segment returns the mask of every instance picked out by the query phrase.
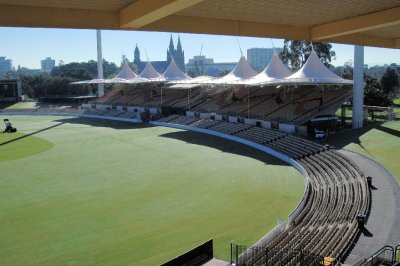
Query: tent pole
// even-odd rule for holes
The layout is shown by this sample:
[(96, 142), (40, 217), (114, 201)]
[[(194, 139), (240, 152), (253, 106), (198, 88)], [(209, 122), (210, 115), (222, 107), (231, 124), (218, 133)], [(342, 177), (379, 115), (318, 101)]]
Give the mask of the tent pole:
[(189, 113), (190, 111), (190, 98), (191, 90), (189, 87), (188, 94), (188, 103)]
[[(102, 49), (101, 34), (101, 30), (97, 30), (96, 32), (97, 38), (97, 63), (98, 79), (103, 79), (103, 66)], [(98, 86), (98, 97), (102, 97), (104, 94), (104, 83), (99, 83)]]
[(250, 120), (250, 104), (249, 99), (250, 101), (249, 92), (249, 86), (247, 87), (248, 89), (248, 117)]

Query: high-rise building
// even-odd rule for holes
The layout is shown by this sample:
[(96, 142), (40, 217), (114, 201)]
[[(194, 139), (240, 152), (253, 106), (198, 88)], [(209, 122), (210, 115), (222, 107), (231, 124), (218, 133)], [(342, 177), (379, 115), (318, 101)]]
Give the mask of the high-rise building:
[(197, 76), (198, 75), (218, 76), (222, 73), (229, 71), (231, 71), (237, 64), (237, 62), (215, 63), (213, 58), (206, 58), (206, 57), (202, 55), (200, 56), (194, 56), (191, 60), (190, 58), (187, 64), (186, 63), (186, 68), (189, 74), (191, 72)]
[(55, 61), (54, 59), (50, 59), (52, 58), (50, 57), (45, 58), (47, 59), (41, 60), (41, 69), (42, 71), (46, 71), (50, 72), (55, 66)]
[(12, 60), (10, 59), (6, 59), (6, 57), (0, 57), (0, 73), (6, 73), (6, 72), (14, 70), (12, 68)]
[[(267, 66), (271, 59), (274, 53), (274, 49), (272, 48), (252, 48), (247, 50), (247, 59), (249, 63), (250, 63), (252, 67), (258, 70), (261, 70)], [(279, 54), (282, 50), (281, 48), (275, 48), (275, 52)]]

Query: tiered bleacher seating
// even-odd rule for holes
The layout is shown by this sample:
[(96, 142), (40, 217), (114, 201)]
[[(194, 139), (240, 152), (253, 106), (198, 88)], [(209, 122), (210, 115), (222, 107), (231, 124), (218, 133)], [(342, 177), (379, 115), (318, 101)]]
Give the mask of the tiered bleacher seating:
[[(278, 236), (264, 246), (255, 246), (251, 255), (246, 257), (245, 265), (314, 265), (314, 263), (321, 263), (322, 258), (331, 257), (340, 260), (343, 253), (358, 231), (356, 220), (358, 214), (366, 215), (369, 207), (370, 196), (364, 175), (352, 161), (340, 153), (308, 140), (272, 130), (235, 123), (231, 123), (206, 119), (199, 119), (189, 125), (217, 131), (243, 138), (270, 147), (295, 159), (307, 171), (309, 178), (309, 188), (305, 204), (301, 211), (291, 224)], [(172, 122), (186, 119), (176, 117), (167, 119)]]
[(303, 86), (296, 88), (258, 87), (250, 87), (252, 88), (238, 86), (233, 88), (206, 88), (200, 86), (189, 90), (179, 89), (170, 89), (161, 83), (151, 84), (138, 84), (134, 86), (120, 85), (104, 96), (91, 103), (127, 106), (156, 107), (167, 107), (206, 113), (216, 113), (224, 115), (238, 116), (255, 118), (268, 121), (282, 122), (296, 124), (302, 124), (308, 121), (312, 117), (333, 105), (342, 103), (352, 92), (347, 88), (328, 88), (325, 92), (314, 86)]

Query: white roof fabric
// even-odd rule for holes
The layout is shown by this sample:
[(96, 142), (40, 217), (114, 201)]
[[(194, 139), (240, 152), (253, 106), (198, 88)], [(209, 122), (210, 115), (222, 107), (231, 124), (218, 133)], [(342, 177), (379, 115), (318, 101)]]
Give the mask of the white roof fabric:
[(300, 70), (293, 74), (283, 79), (280, 83), (291, 84), (353, 84), (353, 81), (344, 79), (338, 76), (326, 67), (320, 60), (316, 52), (312, 51), (306, 62)]
[(241, 57), (238, 63), (232, 71), (226, 75), (220, 78), (214, 79), (209, 81), (205, 81), (205, 83), (210, 84), (239, 84), (245, 79), (249, 79), (257, 75), (257, 71), (254, 70), (250, 65), (244, 56), (241, 56)]
[(197, 77), (188, 79), (174, 80), (169, 82), (169, 83), (174, 84), (195, 84), (196, 86), (199, 84), (203, 84), (210, 80), (215, 79), (215, 77), (209, 76), (199, 76)]
[(192, 79), (191, 77), (186, 74), (179, 68), (174, 59), (173, 58), (167, 68), (162, 75), (163, 78), (168, 81), (173, 80), (177, 80)]
[(127, 63), (124, 63), (119, 73), (113, 78), (128, 79), (133, 79), (138, 77), (138, 76), (130, 67)]
[(147, 79), (142, 78), (137, 75), (130, 67), (127, 63), (124, 63), (120, 71), (114, 78), (105, 80), (105, 83), (111, 84), (112, 83), (122, 83), (129, 84), (136, 83), (147, 82)]
[(148, 61), (145, 67), (139, 75), (141, 78), (145, 78), (150, 80), (155, 79), (159, 80), (162, 79), (162, 75), (156, 70), (150, 61)]
[(110, 79), (95, 79), (70, 83), (74, 85), (79, 84), (104, 84), (102, 83), (111, 84), (115, 83), (128, 84), (139, 83), (148, 82), (148, 80), (140, 77), (131, 69), (129, 65), (125, 63), (122, 67), (120, 71), (114, 78)]
[(244, 84), (249, 85), (268, 83), (277, 79), (282, 79), (287, 77), (291, 75), (292, 73), (282, 61), (277, 53), (274, 53), (269, 63), (263, 71), (254, 77), (247, 80), (243, 82)]

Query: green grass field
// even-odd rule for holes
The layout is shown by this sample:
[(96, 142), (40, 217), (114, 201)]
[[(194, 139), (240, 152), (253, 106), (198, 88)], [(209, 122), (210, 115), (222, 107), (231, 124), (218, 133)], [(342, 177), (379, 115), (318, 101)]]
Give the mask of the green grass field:
[(208, 240), (213, 237), (215, 257), (229, 259), (229, 242), (235, 240), (242, 244), (252, 244), (275, 226), (278, 219), (286, 219), (301, 199), (304, 189), (304, 179), (297, 171), (275, 159), (249, 147), (214, 137), (170, 128), (129, 125), (125, 123), (64, 117), (12, 116), (11, 120), (22, 134), (14, 135), (0, 134), (0, 185), (0, 265), (158, 265)]
[(400, 122), (387, 122), (381, 125), (355, 130), (343, 132), (330, 137), (329, 143), (338, 147), (359, 153), (376, 161), (386, 168), (400, 183), (400, 165), (399, 161), (400, 141)]

